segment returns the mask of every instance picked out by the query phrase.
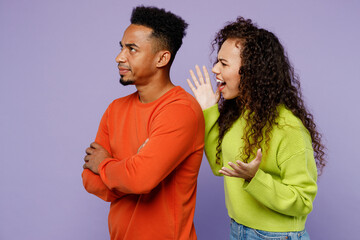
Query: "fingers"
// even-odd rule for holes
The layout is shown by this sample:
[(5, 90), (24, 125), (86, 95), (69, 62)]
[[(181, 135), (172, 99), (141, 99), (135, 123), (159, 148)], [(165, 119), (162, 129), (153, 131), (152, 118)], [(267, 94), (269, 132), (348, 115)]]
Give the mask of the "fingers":
[(91, 147), (87, 148), (85, 152), (87, 153), (85, 154), (89, 154), (88, 155), (93, 153), (94, 149), (95, 148), (89, 148)]
[(93, 145), (97, 143), (91, 143), (89, 148), (87, 148), (85, 152), (86, 152), (86, 154), (84, 158), (85, 164), (84, 163), (84, 167), (86, 163), (88, 163), (90, 159), (90, 155), (92, 155), (94, 153), (95, 149), (93, 146), (95, 146)]
[(190, 88), (194, 95), (195, 95), (196, 88), (195, 90), (195, 88), (189, 79), (187, 79), (187, 82)]
[(222, 167), (220, 171), (219, 169), (219, 173), (220, 173), (226, 176), (232, 177), (236, 177), (237, 175), (237, 173), (233, 170), (229, 169), (225, 167)]
[[(197, 89), (200, 85), (205, 84), (209, 84), (210, 82), (210, 77), (208, 72), (205, 66), (203, 66), (204, 77), (201, 71), (199, 66), (197, 65), (195, 65), (195, 70), (198, 77), (197, 78), (193, 70), (190, 70), (190, 74), (193, 81)], [(190, 87), (191, 88), (190, 84), (189, 84), (190, 80), (186, 80), (188, 81), (188, 84)], [(205, 80), (204, 78), (205, 75)], [(192, 83), (191, 85), (193, 86)], [(194, 89), (195, 91), (195, 86)]]
[(95, 142), (92, 142), (90, 145), (90, 147), (96, 149), (96, 148), (100, 148), (103, 147), (99, 144)]
[(210, 82), (210, 77), (206, 67), (204, 66), (203, 65), (203, 70), (205, 78), (205, 84), (209, 84)]
[(197, 88), (200, 86), (200, 85), (193, 71), (194, 70), (190, 70), (190, 74), (194, 83)]
[(89, 154), (88, 156), (87, 154), (84, 158), (84, 160), (86, 163), (89, 162), (90, 158)]
[(252, 167), (258, 168), (261, 162), (262, 158), (262, 154), (261, 149), (258, 149), (257, 152), (257, 154), (253, 161), (249, 163), (253, 166)]
[(147, 138), (143, 144), (139, 147), (137, 153), (139, 153), (139, 152), (146, 144), (149, 140), (149, 138)]
[(233, 168), (233, 170), (225, 167), (222, 167), (220, 171), (219, 169), (219, 173), (221, 173), (227, 176), (234, 177), (239, 177), (243, 178), (244, 174), (245, 176), (246, 169), (246, 165), (240, 165), (230, 162), (228, 163), (231, 168)]
[(195, 65), (195, 67), (199, 80), (201, 84), (204, 84), (204, 78), (200, 69), (198, 65)]
[(262, 151), (263, 150), (259, 149), (258, 148), (257, 153), (255, 160), (261, 161), (262, 157)]
[(241, 171), (237, 171), (242, 174), (243, 177), (248, 176), (251, 171), (251, 169), (249, 163), (245, 163), (239, 160), (237, 160), (236, 163), (238, 167), (240, 170)]
[(229, 169), (225, 167), (222, 167), (220, 171), (218, 172), (225, 175), (225, 176), (242, 178), (249, 182), (250, 182), (257, 172), (259, 168), (262, 158), (262, 154), (261, 149), (257, 149), (257, 154), (254, 160), (249, 163), (245, 163), (239, 160), (236, 161), (236, 163), (230, 162), (227, 164), (233, 169)]
[[(228, 163), (236, 172), (241, 173), (245, 170), (243, 169), (246, 169), (246, 166), (242, 165), (239, 164), (237, 160), (237, 164), (235, 164), (231, 162)], [(243, 162), (238, 161), (241, 163)]]

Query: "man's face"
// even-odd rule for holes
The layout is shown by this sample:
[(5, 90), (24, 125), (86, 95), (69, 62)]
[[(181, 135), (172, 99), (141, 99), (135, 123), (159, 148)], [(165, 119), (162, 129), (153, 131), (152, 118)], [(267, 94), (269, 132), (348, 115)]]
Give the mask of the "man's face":
[(120, 83), (124, 85), (134, 84), (137, 85), (145, 84), (151, 77), (157, 69), (156, 66), (156, 53), (154, 53), (153, 48), (154, 43), (155, 39), (151, 37), (152, 29), (144, 26), (131, 24), (125, 31), (122, 39), (120, 43), (121, 47), (122, 47), (121, 51), (116, 58), (118, 65), (120, 77)]

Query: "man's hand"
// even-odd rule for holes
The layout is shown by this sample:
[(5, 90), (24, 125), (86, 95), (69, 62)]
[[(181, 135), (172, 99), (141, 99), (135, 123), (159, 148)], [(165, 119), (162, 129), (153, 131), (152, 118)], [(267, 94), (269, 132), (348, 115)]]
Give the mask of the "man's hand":
[(262, 157), (261, 149), (257, 149), (257, 154), (254, 160), (249, 163), (245, 163), (241, 161), (237, 160), (236, 164), (231, 162), (228, 163), (234, 170), (229, 169), (225, 167), (221, 167), (223, 168), (218, 172), (220, 173), (230, 177), (237, 177), (242, 178), (249, 182), (251, 181), (251, 180), (255, 175), (258, 170)]
[(89, 148), (86, 149), (86, 154), (87, 154), (84, 158), (85, 163), (83, 166), (84, 169), (88, 169), (95, 173), (95, 174), (99, 174), (98, 169), (99, 164), (105, 159), (107, 158), (111, 158), (112, 157), (108, 151), (99, 144), (94, 142), (92, 143), (91, 143)]
[(139, 152), (146, 144), (149, 140), (148, 137), (143, 144), (139, 147), (137, 153), (139, 153)]

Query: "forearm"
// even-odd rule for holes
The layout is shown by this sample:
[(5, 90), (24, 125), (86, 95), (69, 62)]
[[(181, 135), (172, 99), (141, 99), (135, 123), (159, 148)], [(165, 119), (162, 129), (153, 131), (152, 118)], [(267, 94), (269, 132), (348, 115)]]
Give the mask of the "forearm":
[[(254, 197), (258, 201), (267, 207), (275, 211), (285, 215), (296, 216), (303, 216), (308, 214), (312, 211), (313, 205), (313, 201), (317, 193), (316, 176), (316, 167), (310, 165), (310, 168), (306, 166), (305, 160), (303, 165), (295, 166), (291, 166), (290, 159), (289, 162), (283, 164), (286, 166), (282, 166), (284, 174), (282, 174), (281, 179), (275, 180), (272, 175), (259, 169), (254, 178), (249, 182), (244, 182), (244, 190)], [(309, 150), (308, 157), (311, 162), (311, 154)]]
[(115, 191), (120, 191), (129, 194), (144, 194), (148, 193), (153, 189), (164, 179), (189, 155), (191, 150), (191, 146), (187, 149), (184, 148), (179, 151), (170, 151), (160, 152), (157, 150), (149, 150), (154, 149), (152, 145), (165, 146), (164, 149), (172, 149), (164, 143), (165, 144), (157, 144), (150, 140), (149, 141), (141, 152), (129, 158), (120, 160), (111, 158), (107, 159), (100, 164), (99, 171), (101, 179), (110, 190)]
[(217, 122), (219, 115), (217, 104), (203, 111), (205, 120), (205, 151), (207, 159), (214, 175), (218, 176), (222, 176), (223, 175), (219, 173), (219, 171), (223, 165), (222, 160), (221, 155), (219, 160), (216, 156), (217, 152), (217, 148), (219, 135), (219, 128)]
[(114, 192), (109, 190), (107, 186), (104, 184), (99, 175), (95, 174), (88, 169), (84, 169), (83, 173), (82, 174), (83, 184), (86, 191), (97, 196), (98, 197), (104, 200), (104, 201), (111, 202), (125, 195), (125, 194), (117, 192), (117, 193)]
[[(195, 113), (192, 109), (185, 105), (174, 105), (165, 109), (157, 116), (157, 120), (152, 123), (150, 132), (147, 143), (135, 154), (121, 159), (109, 158), (102, 162), (99, 167), (100, 176), (107, 187), (112, 190), (114, 189), (126, 193), (137, 194), (148, 193), (155, 187), (186, 159), (196, 152), (202, 154), (204, 134), (204, 125), (202, 117), (199, 113)], [(178, 118), (180, 113), (183, 118)]]

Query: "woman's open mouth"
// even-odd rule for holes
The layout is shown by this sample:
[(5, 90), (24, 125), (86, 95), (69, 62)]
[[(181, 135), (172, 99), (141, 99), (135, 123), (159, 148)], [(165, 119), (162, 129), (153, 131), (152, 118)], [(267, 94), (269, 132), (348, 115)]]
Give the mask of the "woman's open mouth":
[(227, 83), (219, 79), (216, 79), (217, 84), (218, 86), (218, 90), (221, 91), (223, 90), (226, 84)]

